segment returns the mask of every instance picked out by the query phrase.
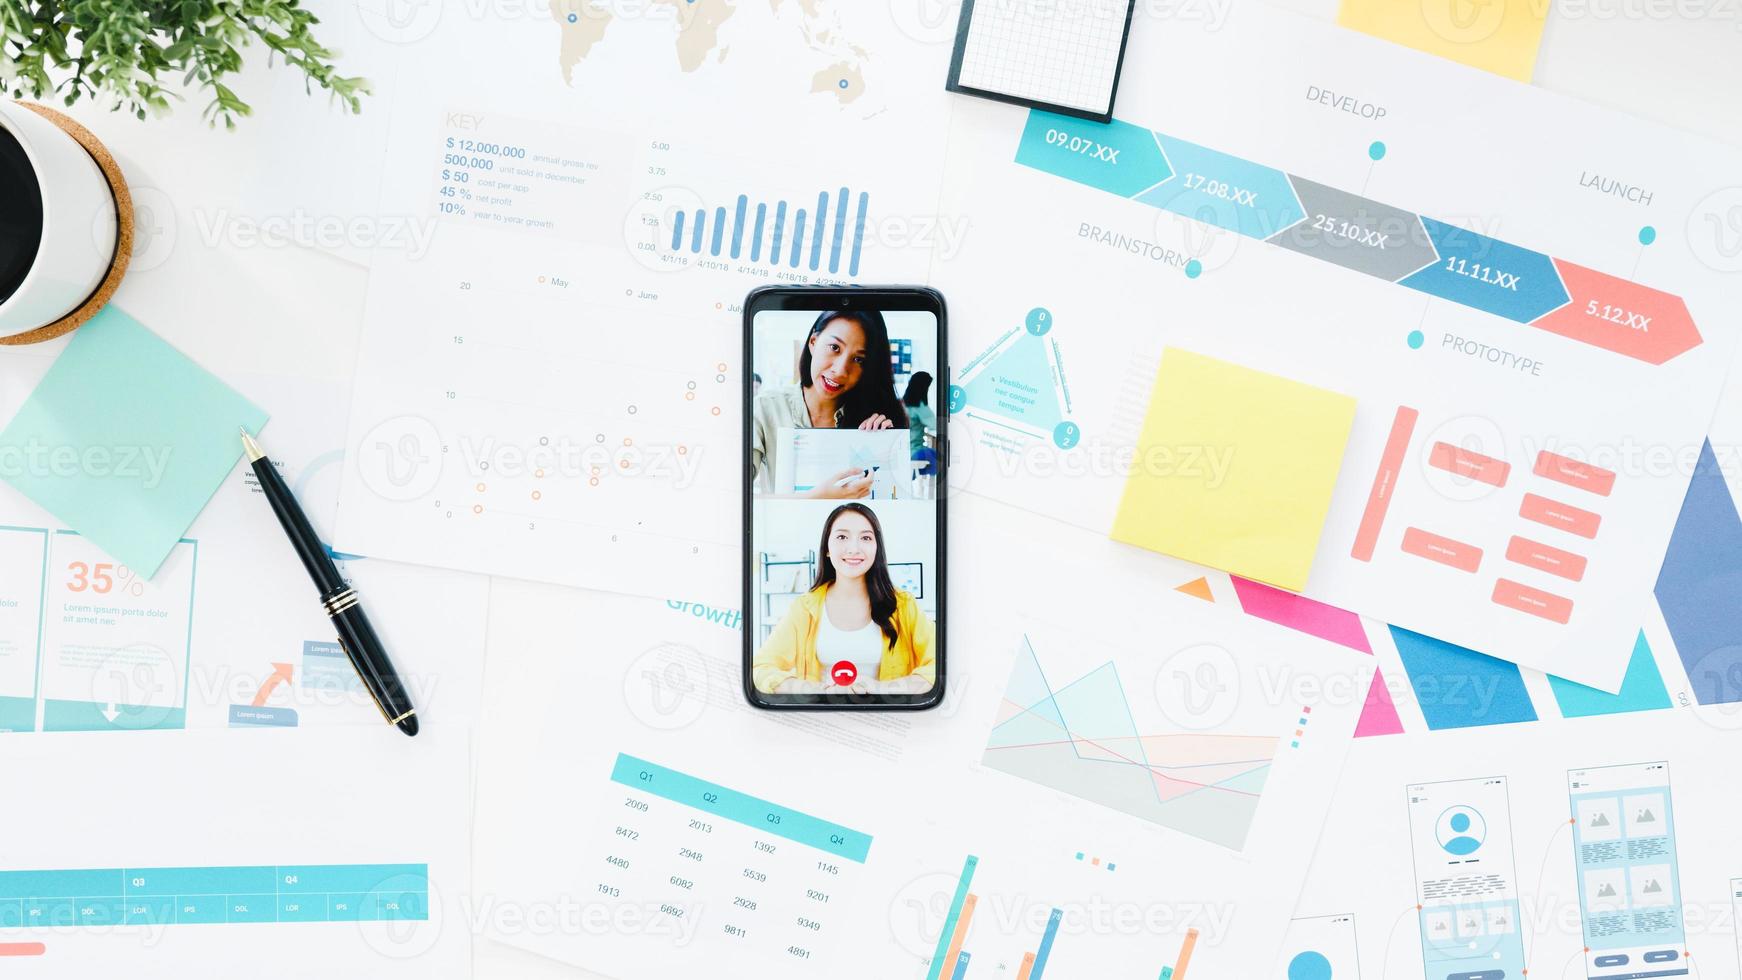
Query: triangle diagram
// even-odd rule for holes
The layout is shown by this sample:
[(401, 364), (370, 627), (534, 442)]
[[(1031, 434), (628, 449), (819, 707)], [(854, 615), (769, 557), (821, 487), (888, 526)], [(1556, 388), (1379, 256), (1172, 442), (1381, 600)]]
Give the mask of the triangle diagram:
[(1024, 332), (1013, 344), (995, 355), (964, 387), (967, 406), (1035, 428), (1049, 436), (1064, 416), (1057, 387), (1046, 351), (1045, 338)]

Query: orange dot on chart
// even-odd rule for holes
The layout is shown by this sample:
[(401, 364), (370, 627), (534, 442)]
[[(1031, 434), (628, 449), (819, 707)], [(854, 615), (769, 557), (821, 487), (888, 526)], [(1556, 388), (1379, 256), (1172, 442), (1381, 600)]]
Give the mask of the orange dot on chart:
[(482, 505), (474, 505), (473, 510), (474, 514), (482, 514), (483, 509)]
[(476, 486), (476, 492), (484, 492), (486, 489), (486, 484), (480, 481)]
[(626, 460), (622, 460), (618, 462), (621, 469), (627, 469), (630, 463)]
[(721, 415), (721, 410), (718, 406), (712, 407), (712, 414), (716, 416)]
[(716, 302), (715, 305), (716, 310), (722, 309), (724, 305), (720, 302)]
[(686, 400), (690, 400), (693, 401), (695, 397), (695, 392), (686, 392), (685, 395)]
[(629, 437), (624, 437), (622, 441), (623, 445), (627, 447), (632, 445), (632, 439)]
[(683, 445), (679, 445), (676, 450), (678, 454), (682, 455), (687, 453), (687, 447)]
[(589, 478), (589, 485), (593, 486), (597, 486), (600, 482), (598, 478), (596, 476)]
[(542, 495), (540, 491), (535, 490), (531, 492), (531, 498), (534, 500), (540, 500)]
[(535, 469), (535, 478), (541, 478), (545, 475), (543, 468)]
[(538, 278), (538, 283), (543, 283), (546, 281), (546, 277), (541, 274)]
[(727, 367), (726, 363), (722, 362), (717, 364), (717, 371), (722, 372), (726, 371)]

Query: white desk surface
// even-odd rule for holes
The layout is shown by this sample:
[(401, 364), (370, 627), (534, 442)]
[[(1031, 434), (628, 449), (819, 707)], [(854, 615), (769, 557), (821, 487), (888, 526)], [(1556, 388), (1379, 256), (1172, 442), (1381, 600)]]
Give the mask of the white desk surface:
[[(142, 123), (86, 104), (69, 110), (103, 140), (120, 159), (142, 211), (136, 260), (116, 301), (201, 363), (224, 376), (247, 371), (347, 379), (355, 362), (368, 270), (313, 248), (251, 240), (245, 229), (282, 215), (261, 208), (273, 198), (255, 175), (260, 141), (272, 133), (272, 145), (286, 145), (282, 129), (273, 133), (274, 120), (298, 110), (299, 125), (320, 114), (284, 107), (285, 100), (302, 98), (300, 85), (285, 84), (283, 67), (268, 76), (258, 45), (246, 53), (251, 66), (235, 88), (254, 103), (255, 116), (241, 121), (235, 131), (209, 130), (198, 116), (205, 100), (195, 92), (173, 117)], [(1734, 144), (1742, 137), (1742, 5), (1723, 0), (1556, 0), (1548, 21), (1535, 79), (1542, 87)], [(589, 974), (480, 938), (473, 955), (479, 980), (585, 977)], [(333, 181), (356, 179), (355, 162), (316, 152), (328, 142), (321, 126), (345, 126), (346, 119), (329, 118), (299, 133), (310, 168), (330, 168)], [(1274, 0), (1279, 5), (1326, 20), (1335, 18), (1336, 0)], [(921, 8), (926, 23), (953, 24), (956, 16), (937, 0), (891, 0)], [(320, 0), (307, 4), (335, 23), (349, 14), (341, 0)], [(58, 355), (61, 341), (1, 354), (0, 358)]]

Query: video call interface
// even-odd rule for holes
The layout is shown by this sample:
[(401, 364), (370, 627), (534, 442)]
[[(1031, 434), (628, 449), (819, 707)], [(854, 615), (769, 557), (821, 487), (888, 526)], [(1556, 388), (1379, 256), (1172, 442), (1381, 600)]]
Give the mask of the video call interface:
[(759, 311), (753, 320), (750, 422), (752, 607), (747, 612), (754, 638), (753, 685), (764, 696), (925, 695), (937, 681), (937, 618), (938, 417), (944, 382), (939, 379), (938, 324), (933, 312), (855, 310)]

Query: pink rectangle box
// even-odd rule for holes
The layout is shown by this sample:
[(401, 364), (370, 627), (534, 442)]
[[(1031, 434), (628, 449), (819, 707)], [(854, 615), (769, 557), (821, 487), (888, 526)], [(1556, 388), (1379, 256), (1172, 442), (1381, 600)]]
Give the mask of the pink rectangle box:
[(1475, 572), (1480, 564), (1483, 549), (1413, 527), (1405, 529), (1401, 547), (1407, 553), (1443, 564), (1467, 572)]
[(1615, 472), (1591, 464), (1585, 463), (1547, 451), (1540, 451), (1532, 471), (1538, 476), (1604, 496), (1610, 495), (1616, 478)]
[(1430, 452), (1429, 465), (1454, 474), (1498, 487), (1503, 487), (1510, 472), (1510, 463), (1483, 454), (1460, 448), (1445, 442), (1435, 442)]
[(1492, 600), (1498, 604), (1563, 624), (1569, 621), (1573, 606), (1572, 600), (1503, 578), (1497, 580), (1492, 595)]
[(1601, 519), (1598, 514), (1527, 492), (1523, 497), (1519, 514), (1525, 519), (1587, 538), (1595, 538)]
[(1576, 582), (1582, 580), (1588, 560), (1583, 556), (1518, 536), (1512, 536), (1506, 551), (1506, 558), (1510, 561)]

